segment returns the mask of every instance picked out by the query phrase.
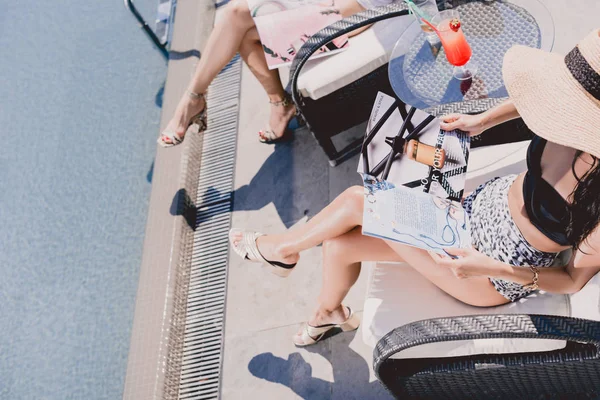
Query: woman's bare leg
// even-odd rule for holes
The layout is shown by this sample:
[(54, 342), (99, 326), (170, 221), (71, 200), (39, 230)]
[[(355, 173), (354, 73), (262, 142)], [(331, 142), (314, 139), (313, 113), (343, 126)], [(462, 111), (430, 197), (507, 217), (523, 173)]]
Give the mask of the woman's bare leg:
[[(259, 237), (257, 241), (258, 248), (263, 256), (270, 261), (278, 261), (288, 263), (295, 263), (299, 258), (299, 252), (316, 246), (327, 240), (341, 235), (362, 224), (363, 202), (363, 188), (359, 186), (354, 186), (345, 191), (305, 224), (290, 229), (280, 234), (276, 234)], [(241, 240), (241, 235), (233, 240)]]
[[(317, 326), (329, 323), (340, 323), (348, 319), (347, 310), (342, 307), (342, 302), (358, 278), (361, 270), (361, 262), (376, 259), (380, 261), (403, 262), (402, 258), (396, 253), (381, 239), (362, 235), (360, 227), (356, 228), (338, 237), (324, 241), (323, 246), (323, 256), (322, 285), (318, 300), (318, 307), (307, 322), (312, 326)], [(299, 335), (296, 341), (302, 340)], [(301, 335), (302, 331), (297, 332)]]
[(347, 310), (342, 307), (342, 302), (360, 274), (361, 261), (407, 262), (422, 275), (448, 294), (465, 303), (476, 306), (494, 306), (504, 304), (509, 301), (499, 294), (487, 278), (481, 277), (466, 279), (459, 279), (448, 269), (438, 265), (428, 253), (421, 249), (362, 235), (360, 228), (356, 228), (346, 233), (331, 239), (326, 240), (323, 244), (323, 277), (322, 286), (318, 300), (318, 307), (308, 321), (311, 326), (317, 326), (330, 323), (340, 323), (348, 319)]
[[(246, 63), (253, 74), (261, 84), (268, 96), (271, 103), (271, 109), (269, 127), (275, 134), (279, 138), (284, 132), (289, 122), (295, 114), (296, 110), (295, 105), (291, 102), (287, 105), (276, 105), (283, 100), (286, 96), (284, 88), (282, 86), (278, 70), (269, 70), (256, 27), (254, 27), (248, 30), (242, 41), (239, 49), (240, 55)], [(264, 135), (262, 139), (267, 139)], [(261, 136), (262, 131), (258, 133)]]
[[(258, 32), (254, 25), (246, 33), (240, 45), (239, 51), (241, 56), (248, 66), (251, 71), (261, 84), (268, 96), (271, 103), (271, 109), (269, 127), (274, 133), (276, 137), (280, 137), (284, 132), (289, 122), (296, 113), (296, 108), (294, 104), (288, 104), (287, 106), (275, 105), (284, 100), (286, 94), (281, 82), (278, 69), (273, 70), (269, 70)], [(336, 0), (336, 5), (340, 10), (343, 18), (364, 10), (355, 0)], [(351, 33), (350, 36), (353, 36), (368, 28), (364, 27)], [(258, 133), (264, 140), (265, 138), (262, 131)]]

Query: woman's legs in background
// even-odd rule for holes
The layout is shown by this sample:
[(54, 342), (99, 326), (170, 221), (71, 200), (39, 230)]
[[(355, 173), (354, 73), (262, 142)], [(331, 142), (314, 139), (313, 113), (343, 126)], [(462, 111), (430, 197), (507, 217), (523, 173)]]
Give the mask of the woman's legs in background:
[[(223, 10), (224, 14), (214, 27), (187, 90), (196, 93), (204, 93), (212, 81), (222, 69), (238, 51), (253, 73), (262, 84), (269, 97), (270, 101), (277, 102), (284, 99), (284, 90), (277, 70), (268, 70), (261, 44), (246, 0), (231, 0)], [(167, 126), (166, 131), (175, 131), (177, 136), (183, 137), (191, 118), (200, 112), (205, 106), (205, 100), (192, 97), (186, 93), (181, 99), (172, 118)], [(295, 108), (292, 104), (286, 107), (271, 106), (270, 127), (278, 137), (282, 135), (289, 121), (295, 113)], [(344, 17), (365, 10), (354, 0), (339, 0), (335, 2)]]
[[(214, 26), (188, 87), (189, 91), (195, 93), (205, 93), (210, 83), (239, 50), (242, 42), (249, 30), (254, 27), (254, 22), (251, 16), (246, 0), (231, 0), (224, 9), (221, 17)], [(185, 93), (179, 103), (173, 117), (167, 126), (166, 131), (174, 130), (179, 137), (183, 137), (192, 117), (200, 112), (205, 106), (205, 100), (194, 98)]]

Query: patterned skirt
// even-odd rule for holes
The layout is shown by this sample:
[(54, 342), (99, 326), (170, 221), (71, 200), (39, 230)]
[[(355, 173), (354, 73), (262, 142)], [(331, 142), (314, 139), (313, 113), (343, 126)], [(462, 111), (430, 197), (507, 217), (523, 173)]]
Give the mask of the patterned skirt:
[[(472, 245), (480, 252), (499, 261), (515, 266), (525, 266), (532, 265), (538, 267), (548, 267), (553, 263), (558, 253), (549, 253), (540, 251), (531, 246), (522, 235), (511, 216), (508, 205), (508, 190), (518, 175), (511, 175), (493, 179), (481, 185), (463, 201), (463, 207), (470, 217), (472, 241)], [(531, 293), (520, 284), (499, 279), (489, 279), (499, 293), (512, 302)]]

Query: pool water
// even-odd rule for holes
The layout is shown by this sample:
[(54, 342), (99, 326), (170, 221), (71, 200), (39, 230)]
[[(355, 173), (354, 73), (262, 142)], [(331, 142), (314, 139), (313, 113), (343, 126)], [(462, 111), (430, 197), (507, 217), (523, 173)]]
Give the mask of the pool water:
[[(122, 396), (146, 219), (160, 112), (160, 93), (166, 73), (166, 64), (120, 1), (3, 1), (0, 16), (0, 125), (2, 133), (0, 195), (0, 399), (117, 399)], [(157, 0), (137, 0), (138, 9), (151, 21), (156, 15)]]

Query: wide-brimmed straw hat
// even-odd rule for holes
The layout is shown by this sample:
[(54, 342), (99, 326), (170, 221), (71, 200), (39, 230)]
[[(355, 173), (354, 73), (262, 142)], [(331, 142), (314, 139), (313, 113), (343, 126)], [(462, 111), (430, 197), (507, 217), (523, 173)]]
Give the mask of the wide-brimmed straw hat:
[(512, 48), (505, 54), (503, 66), (503, 76), (509, 95), (527, 126), (537, 135), (549, 141), (580, 150), (600, 158), (600, 29), (596, 29), (584, 38), (570, 53), (565, 56), (519, 45)]

